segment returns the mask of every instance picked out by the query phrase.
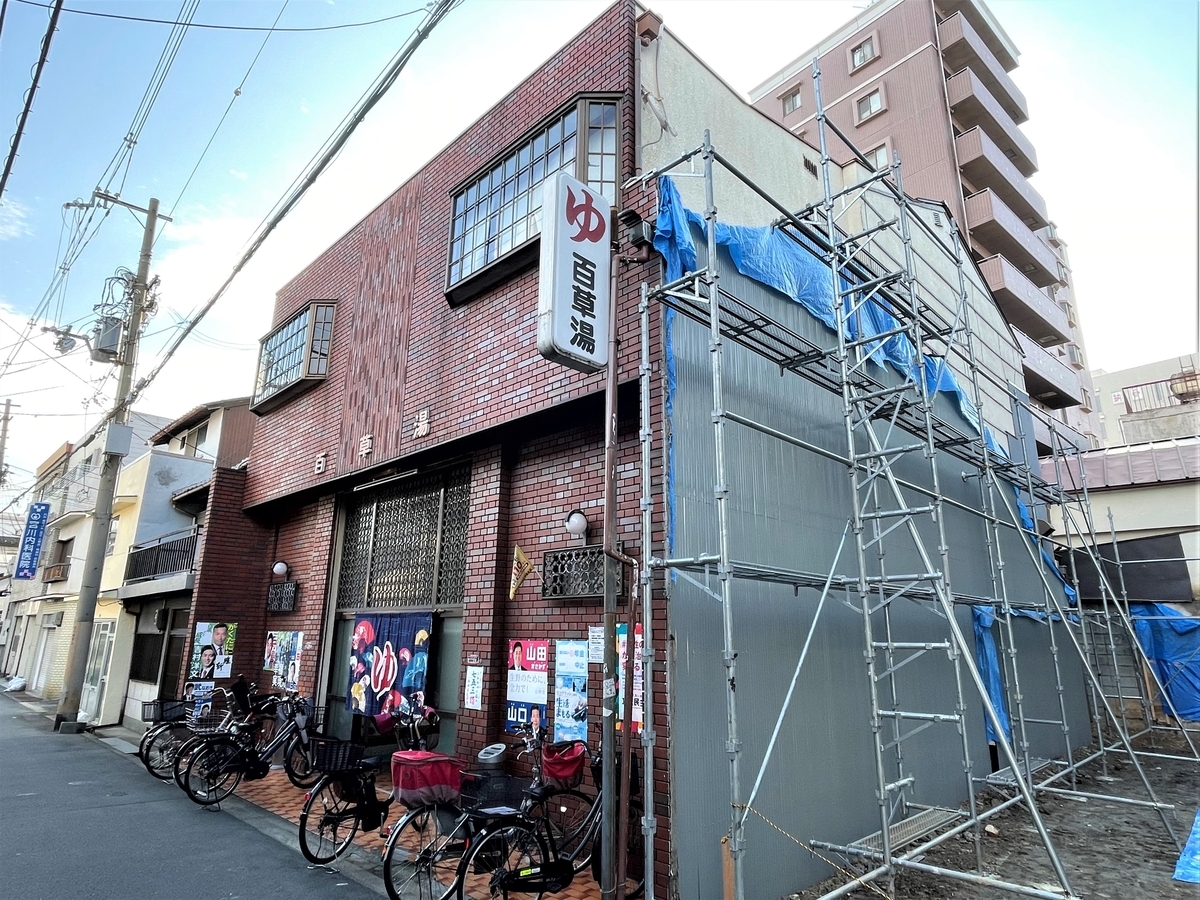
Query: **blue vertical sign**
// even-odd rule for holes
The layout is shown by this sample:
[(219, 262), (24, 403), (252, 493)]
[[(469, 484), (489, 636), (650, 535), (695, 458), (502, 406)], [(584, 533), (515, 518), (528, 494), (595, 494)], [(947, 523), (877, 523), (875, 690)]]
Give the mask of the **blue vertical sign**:
[(50, 513), (50, 503), (33, 503), (30, 507), (14, 575), (15, 579), (31, 580), (35, 578), (41, 548), (46, 527)]

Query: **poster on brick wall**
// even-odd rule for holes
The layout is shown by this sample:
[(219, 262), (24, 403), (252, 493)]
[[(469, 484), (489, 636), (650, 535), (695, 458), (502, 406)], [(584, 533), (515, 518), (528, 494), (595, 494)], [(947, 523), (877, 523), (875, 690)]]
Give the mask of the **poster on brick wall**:
[(464, 693), (464, 705), (467, 710), (482, 710), (482, 703), (484, 666), (467, 666)]
[(303, 632), (287, 631), (272, 631), (267, 634), (264, 656), (263, 670), (272, 672), (272, 687), (288, 690), (297, 690), (303, 644)]
[[(632, 732), (636, 734), (640, 733), (644, 719), (644, 694), (642, 654), (644, 645), (642, 623), (636, 623), (634, 636)], [(617, 688), (617, 709), (618, 719), (616, 725), (618, 730), (622, 729), (624, 718), (625, 689), (621, 681), (624, 675), (628, 648), (628, 633), (629, 627), (626, 622), (616, 625), (616, 634), (618, 657)]]
[(560, 640), (556, 642), (555, 664), (554, 741), (587, 740), (587, 690), (588, 640)]
[(425, 691), (432, 626), (432, 612), (379, 615), (361, 615), (356, 618), (351, 637), (346, 708), (353, 713), (374, 715), (395, 710), (403, 711), (425, 705)]
[(189, 678), (200, 679), (227, 678), (232, 677), (234, 647), (238, 627), (237, 623), (211, 622), (198, 622), (196, 625), (189, 671)]
[(515, 733), (526, 723), (532, 724), (535, 729), (545, 728), (548, 697), (549, 640), (520, 639), (510, 641), (507, 692), (506, 732)]

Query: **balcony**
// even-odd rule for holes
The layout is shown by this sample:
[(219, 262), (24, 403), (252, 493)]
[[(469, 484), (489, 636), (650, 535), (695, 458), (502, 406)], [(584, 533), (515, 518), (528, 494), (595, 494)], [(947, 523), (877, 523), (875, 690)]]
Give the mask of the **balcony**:
[(189, 575), (195, 571), (197, 551), (201, 529), (197, 527), (164, 535), (152, 541), (133, 546), (128, 554), (124, 584), (129, 585), (175, 575)]
[(1037, 171), (1037, 157), (1033, 146), (999, 102), (971, 69), (965, 69), (948, 78), (946, 83), (949, 103), (955, 119), (964, 130), (979, 126), (986, 130), (1000, 149), (1024, 176), (1029, 177)]
[(956, 12), (966, 18), (982, 42), (992, 53), (1001, 67), (1006, 72), (1016, 68), (1018, 51), (986, 6), (973, 0), (936, 0), (937, 11), (944, 16), (953, 16)]
[(966, 215), (971, 237), (987, 250), (986, 255), (1003, 254), (1038, 287), (1045, 287), (1058, 282), (1060, 277), (1058, 262), (1050, 248), (989, 188), (966, 198)]
[(948, 19), (939, 24), (938, 29), (943, 58), (949, 71), (955, 72), (968, 67), (973, 70), (985, 86), (1001, 104), (1017, 125), (1029, 119), (1026, 99), (979, 34), (961, 13), (956, 13)]
[(1005, 257), (996, 255), (981, 261), (979, 267), (989, 288), (1009, 323), (1023, 332), (1043, 347), (1054, 346), (1070, 340), (1070, 329), (1067, 316), (1060, 306), (1032, 283)]
[(1052, 410), (1079, 405), (1083, 397), (1082, 387), (1077, 373), (1020, 331), (1013, 329), (1024, 357), (1023, 364), (1027, 392), (1030, 396)]
[(959, 165), (963, 174), (977, 189), (990, 188), (1033, 229), (1043, 228), (1048, 222), (1045, 201), (1007, 157), (981, 128), (975, 127), (958, 136), (955, 141)]
[[(1057, 436), (1052, 435), (1049, 425), (1039, 416), (1033, 416), (1033, 435), (1037, 448), (1037, 452), (1040, 457), (1047, 457), (1056, 449), (1060, 453), (1072, 446), (1080, 450), (1091, 450), (1092, 444), (1088, 437), (1068, 424), (1058, 420), (1054, 422), (1054, 432)], [(1051, 465), (1049, 475), (1044, 474), (1047, 466), (1043, 465), (1044, 476), (1054, 482), (1053, 469)]]
[(42, 583), (50, 583), (66, 581), (69, 577), (70, 569), (70, 562), (46, 566), (43, 570)]

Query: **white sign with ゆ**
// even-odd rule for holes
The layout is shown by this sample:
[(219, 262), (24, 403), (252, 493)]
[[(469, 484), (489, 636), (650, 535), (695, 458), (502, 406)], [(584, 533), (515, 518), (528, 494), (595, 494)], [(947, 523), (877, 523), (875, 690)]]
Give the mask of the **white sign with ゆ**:
[(538, 350), (543, 357), (571, 368), (586, 372), (597, 372), (607, 366), (609, 321), (612, 314), (610, 291), (611, 245), (611, 207), (606, 198), (564, 172), (544, 183), (541, 228), (538, 321)]

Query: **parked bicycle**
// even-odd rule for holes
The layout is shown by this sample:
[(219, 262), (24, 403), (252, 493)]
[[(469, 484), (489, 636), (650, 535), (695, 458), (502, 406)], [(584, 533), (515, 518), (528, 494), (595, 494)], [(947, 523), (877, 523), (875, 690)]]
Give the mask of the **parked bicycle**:
[[(347, 851), (357, 831), (382, 828), (387, 819), (393, 799), (392, 793), (381, 799), (376, 788), (377, 771), (390, 760), (392, 754), (363, 760), (365, 744), (324, 737), (312, 737), (310, 743), (315, 769), (323, 775), (306, 797), (299, 821), (299, 842), (302, 853), (309, 862), (320, 865), (331, 862)], [(413, 710), (401, 710), (364, 719), (363, 729), (394, 735), (399, 750), (424, 750), (436, 746), (439, 734), (437, 713), (429, 707)]]
[(272, 737), (275, 696), (255, 696), (255, 684), (245, 685), (244, 694), (235, 690), (217, 689), (206, 701), (186, 700), (162, 700), (143, 704), (144, 715), (149, 714), (155, 723), (143, 735), (139, 745), (138, 756), (153, 777), (166, 779), (172, 776), (176, 759), (181, 749), (192, 739), (228, 730), (235, 721), (262, 720), (257, 733), (260, 741), (265, 742)]
[[(212, 805), (228, 797), (244, 777), (249, 781), (265, 777), (270, 768), (270, 760), (278, 749), (285, 748), (283, 763), (289, 779), (298, 787), (309, 787), (319, 779), (320, 773), (315, 770), (309, 748), (310, 736), (307, 726), (310, 704), (295, 692), (290, 692), (276, 702), (284, 720), (269, 742), (262, 746), (255, 744), (255, 723), (234, 722), (229, 731), (208, 735), (188, 756), (181, 784), (189, 798), (201, 805)], [(177, 772), (183, 752), (182, 747), (175, 763)]]
[[(442, 798), (414, 805), (392, 830), (384, 851), (384, 881), (391, 900), (413, 897), (447, 900), (451, 897), (535, 897), (565, 889), (598, 853), (601, 798), (578, 790), (586, 763), (590, 761), (596, 785), (600, 785), (599, 761), (581, 741), (545, 745), (542, 733), (527, 726), (521, 731), (525, 748), (520, 755), (533, 754), (533, 784), (525, 788), (519, 779), (492, 780), (497, 787), (473, 786), (485, 773), (462, 772), (463, 801)], [(630, 801), (630, 857), (626, 896), (639, 897), (643, 884), (640, 842), (641, 805)], [(445, 785), (447, 776), (430, 780)]]

